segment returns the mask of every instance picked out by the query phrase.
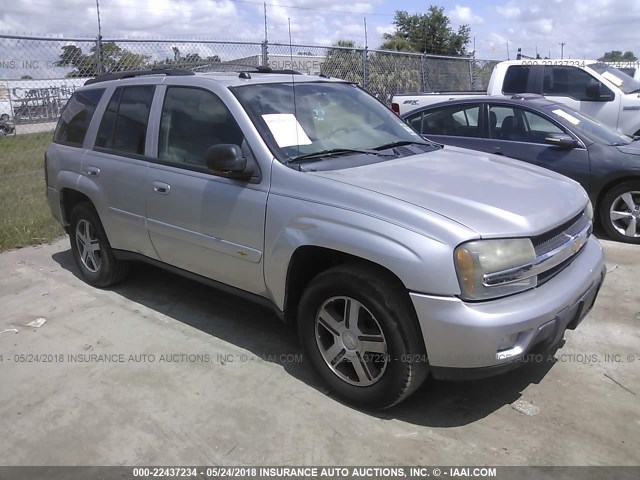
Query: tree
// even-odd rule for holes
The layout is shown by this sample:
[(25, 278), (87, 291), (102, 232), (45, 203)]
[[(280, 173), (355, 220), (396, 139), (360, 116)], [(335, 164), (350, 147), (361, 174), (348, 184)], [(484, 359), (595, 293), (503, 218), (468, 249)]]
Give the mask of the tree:
[(167, 57), (163, 60), (154, 62), (150, 67), (153, 68), (192, 68), (202, 66), (206, 66), (215, 63), (222, 63), (218, 55), (212, 55), (202, 58), (199, 53), (196, 52), (187, 54), (183, 56), (178, 47), (174, 46), (172, 49), (174, 56), (173, 60)]
[(325, 61), (322, 66), (322, 73), (329, 76), (340, 78), (347, 81), (358, 83), (362, 85), (363, 81), (364, 62), (363, 51), (356, 48), (355, 42), (348, 40), (340, 40), (333, 45), (341, 48), (334, 48), (329, 50)]
[(610, 51), (606, 52), (602, 57), (598, 59), (599, 61), (612, 62), (635, 62), (639, 60), (631, 51), (627, 51), (623, 52), (614, 50), (615, 51)]
[[(69, 77), (91, 77), (98, 75), (97, 60), (97, 46), (93, 46), (87, 54), (83, 53), (80, 47), (73, 45), (67, 45), (62, 47), (62, 52), (55, 64), (58, 67), (71, 67), (74, 69), (66, 75)], [(141, 54), (136, 54), (120, 47), (113, 42), (104, 42), (102, 45), (102, 73), (141, 69), (147, 67), (149, 56)]]
[(396, 11), (394, 19), (395, 32), (391, 34), (384, 34), (385, 41), (380, 48), (384, 49), (402, 51), (410, 51), (434, 54), (461, 56), (468, 54), (467, 47), (470, 42), (470, 27), (466, 25), (461, 25), (456, 33), (450, 25), (450, 19), (444, 14), (444, 8), (431, 5), (426, 14), (410, 14), (405, 11)]

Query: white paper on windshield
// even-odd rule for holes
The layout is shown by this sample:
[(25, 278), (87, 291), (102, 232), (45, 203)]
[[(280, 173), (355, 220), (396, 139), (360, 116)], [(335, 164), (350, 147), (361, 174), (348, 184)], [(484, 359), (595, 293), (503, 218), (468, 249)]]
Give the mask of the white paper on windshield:
[(560, 109), (556, 109), (551, 112), (565, 119), (571, 123), (576, 126), (580, 124), (580, 120), (569, 113), (565, 111)]
[(623, 84), (623, 80), (619, 78), (615, 75), (608, 71), (604, 71), (606, 72), (602, 73), (602, 77), (608, 80), (618, 87), (619, 87)]
[(262, 116), (280, 148), (298, 145), (308, 145), (312, 143), (311, 141), (293, 114), (264, 114)]

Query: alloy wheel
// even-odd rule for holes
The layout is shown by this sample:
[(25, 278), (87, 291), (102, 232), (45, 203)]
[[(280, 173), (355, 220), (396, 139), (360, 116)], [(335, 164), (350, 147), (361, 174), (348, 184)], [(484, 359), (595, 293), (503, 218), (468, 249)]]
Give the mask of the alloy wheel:
[(81, 219), (77, 224), (75, 231), (75, 237), (79, 255), (82, 263), (90, 272), (95, 273), (100, 269), (101, 263), (101, 255), (99, 241), (96, 236), (95, 230), (91, 223), (84, 219)]
[(332, 372), (347, 383), (357, 386), (370, 386), (379, 381), (386, 369), (389, 361), (386, 340), (380, 324), (372, 313), (361, 303), (351, 297), (342, 296), (330, 298), (323, 303), (317, 313), (315, 321), (316, 341), (322, 357)]
[(610, 218), (612, 226), (621, 234), (629, 237), (636, 238), (640, 238), (640, 191), (630, 191), (620, 195), (612, 202), (610, 210)]

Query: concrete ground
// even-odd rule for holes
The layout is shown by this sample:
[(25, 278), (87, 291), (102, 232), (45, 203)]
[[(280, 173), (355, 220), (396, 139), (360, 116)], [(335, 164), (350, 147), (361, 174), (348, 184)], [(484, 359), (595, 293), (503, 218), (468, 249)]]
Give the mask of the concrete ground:
[[(138, 266), (129, 281), (111, 290), (96, 290), (78, 279), (66, 238), (53, 244), (7, 252), (0, 255), (0, 331), (17, 328), (0, 336), (0, 465), (104, 465), (137, 464), (302, 465), (313, 464), (354, 465), (411, 464), (436, 465), (639, 465), (640, 461), (640, 247), (605, 242), (609, 274), (593, 311), (576, 331), (566, 333), (567, 344), (554, 355), (556, 360), (541, 362), (493, 379), (464, 383), (430, 382), (403, 404), (381, 414), (361, 412), (328, 397), (308, 365), (297, 360), (300, 353), (295, 333), (280, 323), (271, 312), (199, 284), (148, 266)], [(40, 316), (47, 322), (39, 328), (25, 326)]]

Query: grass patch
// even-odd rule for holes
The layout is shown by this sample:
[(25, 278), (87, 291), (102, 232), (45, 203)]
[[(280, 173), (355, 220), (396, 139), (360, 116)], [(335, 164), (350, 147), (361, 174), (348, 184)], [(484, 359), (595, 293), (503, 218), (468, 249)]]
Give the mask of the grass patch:
[(53, 132), (38, 133), (0, 137), (0, 251), (30, 245), (51, 241), (64, 233), (63, 229), (51, 214), (46, 199), (46, 190), (44, 178), (44, 153), (52, 138)]

